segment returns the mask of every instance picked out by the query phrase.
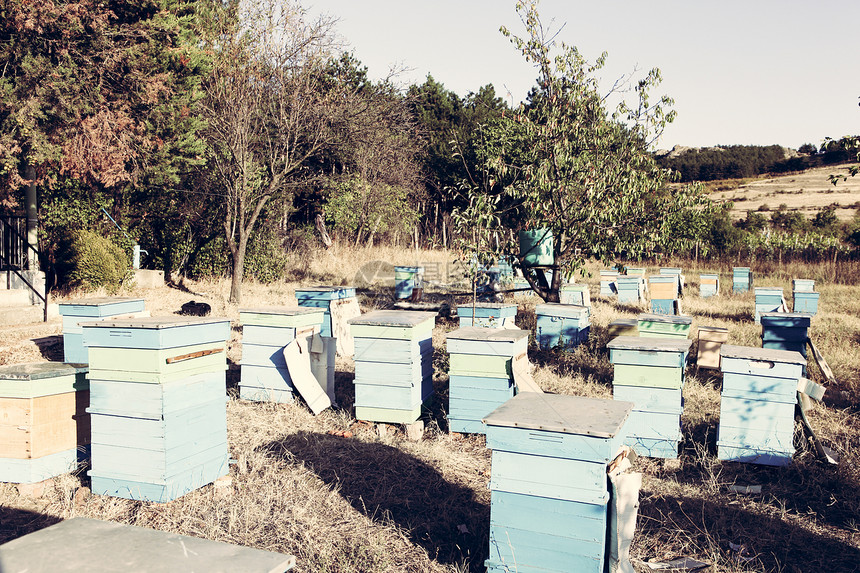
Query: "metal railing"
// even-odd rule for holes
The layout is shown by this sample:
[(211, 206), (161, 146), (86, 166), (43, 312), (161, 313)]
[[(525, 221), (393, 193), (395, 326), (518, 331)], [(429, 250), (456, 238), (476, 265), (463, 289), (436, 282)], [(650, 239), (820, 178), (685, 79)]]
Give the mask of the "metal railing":
[(11, 276), (13, 272), (43, 303), (43, 319), (46, 323), (48, 319), (48, 289), (46, 280), (43, 292), (34, 286), (23, 271), (31, 270), (29, 263), (31, 251), (36, 260), (40, 259), (40, 254), (36, 247), (30, 244), (26, 238), (26, 217), (0, 217), (0, 271), (6, 272), (6, 288), (11, 289)]

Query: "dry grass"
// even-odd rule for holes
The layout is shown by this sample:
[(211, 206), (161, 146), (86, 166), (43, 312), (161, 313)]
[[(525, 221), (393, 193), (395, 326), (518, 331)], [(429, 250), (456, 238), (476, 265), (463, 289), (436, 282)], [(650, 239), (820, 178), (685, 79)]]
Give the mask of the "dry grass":
[[(455, 321), (439, 319), (434, 334), (437, 399), (424, 441), (410, 442), (401, 429), (381, 437), (374, 427), (352, 419), (352, 362), (339, 359), (336, 379), (339, 408), (314, 417), (300, 404), (282, 405), (245, 402), (235, 399), (236, 367), (231, 368), (228, 413), (232, 485), (223, 495), (210, 485), (167, 504), (157, 504), (86, 495), (86, 474), (57, 477), (41, 499), (22, 498), (13, 485), (0, 484), (0, 541), (9, 540), (64, 518), (80, 515), (150, 527), (297, 555), (301, 572), (404, 571), (482, 571), (488, 545), (490, 455), (482, 437), (447, 435), (444, 415), (447, 405), (445, 333), (456, 327)], [(860, 288), (827, 281), (827, 268), (796, 266), (754, 279), (759, 286), (781, 286), (790, 292), (790, 278), (818, 278), (822, 307), (810, 332), (839, 379), (810, 417), (821, 438), (843, 458), (838, 468), (825, 465), (815, 458), (799, 435), (794, 465), (780, 469), (717, 461), (715, 444), (719, 413), (719, 378), (705, 370), (688, 372), (685, 399), (683, 452), (678, 462), (641, 459), (638, 467), (645, 474), (634, 556), (641, 560), (691, 556), (714, 563), (716, 571), (735, 573), (745, 571), (828, 573), (860, 570), (860, 411)], [(610, 398), (612, 371), (605, 348), (607, 324), (619, 317), (634, 317), (643, 309), (596, 298), (593, 304), (591, 339), (572, 353), (530, 351), (537, 382), (548, 391)], [(313, 253), (301, 263), (302, 280), (268, 285), (246, 284), (243, 306), (295, 304), (294, 291), (301, 284), (348, 284), (363, 265), (376, 259), (405, 264), (453, 259), (447, 253), (344, 249), (334, 258), (328, 253)], [(688, 283), (682, 307), (693, 317), (693, 329), (702, 324), (729, 327), (731, 344), (759, 345), (760, 330), (752, 321), (753, 294), (731, 295), (728, 269), (692, 268), (684, 265)], [(214, 314), (238, 319), (238, 309), (227, 303), (228, 282), (185, 282), (183, 288), (135, 289), (122, 293), (145, 297), (152, 315), (169, 315), (190, 299), (210, 303)], [(0, 363), (57, 358), (57, 349), (41, 351), (25, 342), (60, 326), (56, 323), (8, 332)], [(698, 299), (698, 271), (723, 270), (722, 296)], [(520, 297), (519, 326), (533, 328), (535, 299)], [(363, 308), (386, 306), (392, 300), (389, 292), (361, 294)], [(738, 495), (727, 489), (733, 484), (762, 484), (761, 495)], [(241, 355), (237, 328), (228, 357), (235, 364)], [(349, 429), (355, 435), (345, 439), (327, 433)], [(742, 560), (730, 544), (747, 546)], [(588, 281), (597, 293), (597, 266)]]

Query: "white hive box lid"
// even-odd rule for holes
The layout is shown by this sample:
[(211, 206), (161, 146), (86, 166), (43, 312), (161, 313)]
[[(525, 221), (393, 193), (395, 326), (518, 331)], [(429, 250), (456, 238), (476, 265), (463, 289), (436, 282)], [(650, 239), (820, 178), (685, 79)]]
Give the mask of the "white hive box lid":
[(655, 322), (661, 322), (677, 324), (692, 324), (692, 317), (684, 315), (666, 315), (647, 313), (639, 314), (638, 321)]
[(524, 392), (509, 400), (485, 417), (482, 422), (490, 426), (499, 426), (548, 431), (605, 438), (612, 438), (619, 432), (634, 406), (632, 402), (554, 394)]
[(749, 360), (764, 361), (784, 363), (806, 365), (808, 360), (801, 353), (794, 351), (732, 345), (723, 344), (720, 351), (723, 358), (735, 358)]
[(242, 313), (265, 314), (273, 314), (287, 316), (294, 316), (312, 314), (324, 314), (327, 310), (322, 307), (290, 306), (288, 307), (273, 307), (268, 307), (244, 308), (239, 309), (240, 314)]
[(667, 337), (656, 338), (632, 336), (619, 336), (607, 343), (607, 349), (653, 351), (668, 352), (684, 352), (688, 351), (692, 343), (690, 339), (671, 338)]
[(158, 330), (163, 329), (197, 325), (229, 323), (229, 319), (225, 317), (178, 317), (151, 317), (130, 319), (108, 320), (89, 322), (82, 322), (81, 325), (87, 327), (110, 328), (149, 329), (154, 329)]
[(513, 343), (529, 336), (529, 331), (518, 329), (484, 328), (468, 326), (459, 328), (447, 334), (446, 339), (465, 340), (496, 342), (508, 342)]
[(88, 371), (88, 365), (74, 365), (66, 363), (52, 362), (41, 362), (0, 366), (0, 380), (16, 380), (33, 381), (77, 374)]
[(390, 310), (378, 310), (364, 314), (359, 317), (353, 318), (347, 322), (351, 325), (381, 326), (398, 327), (415, 327), (429, 320), (435, 320), (436, 313), (432, 312), (416, 311)]

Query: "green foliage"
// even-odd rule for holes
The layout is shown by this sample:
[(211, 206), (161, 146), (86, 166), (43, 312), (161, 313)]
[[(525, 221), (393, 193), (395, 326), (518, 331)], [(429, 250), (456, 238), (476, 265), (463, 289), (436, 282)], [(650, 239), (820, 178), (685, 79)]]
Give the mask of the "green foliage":
[(68, 250), (68, 285), (88, 290), (104, 288), (112, 292), (118, 291), (124, 280), (130, 277), (130, 269), (129, 258), (126, 252), (107, 237), (95, 232), (84, 230), (79, 230), (71, 235), (71, 240)]
[(778, 145), (762, 146), (731, 145), (700, 149), (691, 149), (674, 157), (664, 156), (657, 160), (664, 167), (677, 171), (680, 175), (680, 180), (685, 182), (750, 177), (771, 171), (779, 163), (785, 160), (785, 149)]
[(353, 240), (356, 244), (371, 237), (397, 233), (409, 233), (418, 220), (418, 214), (410, 204), (410, 190), (404, 187), (382, 183), (369, 183), (356, 176), (330, 181), (328, 200), (324, 208), (326, 219), (332, 231)]
[(812, 221), (812, 227), (822, 233), (833, 236), (839, 232), (839, 221), (835, 211), (836, 207), (831, 205), (817, 212)]
[(799, 233), (809, 229), (810, 225), (808, 220), (799, 211), (788, 211), (786, 204), (781, 204), (776, 211), (772, 212), (770, 217), (771, 225), (776, 229), (784, 231), (788, 233)]
[[(768, 227), (769, 223), (768, 219), (762, 214), (758, 212), (747, 211), (745, 219), (738, 222), (739, 228), (753, 232), (758, 232), (762, 231)], [(766, 211), (769, 209), (761, 209), (760, 207), (759, 211)]]

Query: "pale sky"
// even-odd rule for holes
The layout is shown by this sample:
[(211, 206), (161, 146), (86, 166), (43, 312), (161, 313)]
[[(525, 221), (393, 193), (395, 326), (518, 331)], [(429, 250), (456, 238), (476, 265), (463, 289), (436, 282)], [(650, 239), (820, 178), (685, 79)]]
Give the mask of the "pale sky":
[[(860, 46), (856, 34), (860, 16), (860, 0), (543, 0), (540, 5), (542, 20), (564, 26), (558, 38), (577, 47), (591, 61), (607, 50), (608, 62), (601, 75), (608, 87), (620, 74), (659, 67), (664, 77), (659, 92), (673, 97), (678, 116), (656, 147), (744, 144), (757, 145), (778, 144), (795, 148), (806, 142), (818, 144), (825, 138), (860, 133)], [(339, 19), (337, 30), (346, 46), (367, 68), (372, 79), (384, 78), (393, 66), (408, 69), (397, 78), (401, 84), (422, 83), (427, 74), (462, 96), (492, 82), (497, 93), (516, 103), (524, 99), (537, 74), (498, 30), (503, 24), (516, 33), (523, 31), (511, 0), (302, 0), (312, 14), (325, 13)]]

